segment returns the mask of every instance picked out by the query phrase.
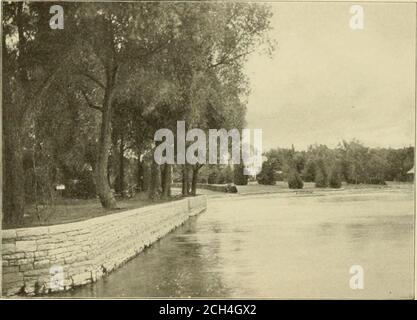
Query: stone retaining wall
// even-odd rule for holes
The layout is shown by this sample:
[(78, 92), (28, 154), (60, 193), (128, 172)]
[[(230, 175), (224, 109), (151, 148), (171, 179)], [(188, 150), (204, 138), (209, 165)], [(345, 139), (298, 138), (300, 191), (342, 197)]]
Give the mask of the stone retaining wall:
[(69, 289), (73, 287), (93, 282), (115, 269), (136, 255), (148, 246), (187, 220), (190, 216), (198, 214), (206, 209), (207, 202), (205, 196), (198, 196), (158, 205), (150, 206), (67, 224), (40, 227), (2, 230), (2, 293), (6, 296), (43, 294), (56, 291)]

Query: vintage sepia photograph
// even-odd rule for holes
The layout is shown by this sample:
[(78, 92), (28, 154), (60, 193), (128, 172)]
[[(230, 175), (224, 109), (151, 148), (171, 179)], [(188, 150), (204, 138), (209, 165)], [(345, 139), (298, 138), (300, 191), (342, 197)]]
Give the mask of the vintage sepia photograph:
[[(416, 3), (240, 1), (2, 1), (1, 6), (1, 83), (2, 87), (1, 106), (1, 204), (1, 299), (184, 299), (415, 299), (415, 184), (416, 90)], [(158, 314), (180, 314), (190, 316), (197, 311), (166, 306)], [(232, 312), (252, 313), (249, 305)], [(207, 312), (222, 314), (212, 306)]]

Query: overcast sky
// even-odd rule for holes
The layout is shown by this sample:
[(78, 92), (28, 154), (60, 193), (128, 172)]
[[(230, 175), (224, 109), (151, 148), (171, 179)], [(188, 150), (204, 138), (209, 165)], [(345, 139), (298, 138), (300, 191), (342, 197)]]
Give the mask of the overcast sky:
[(294, 143), (295, 149), (305, 149), (309, 144), (322, 143), (334, 148), (340, 140), (356, 138), (369, 146), (388, 147), (398, 147), (414, 145), (414, 138), (416, 17), (415, 4), (362, 4), (365, 15), (363, 30), (352, 30), (349, 26), (351, 3), (276, 3), (271, 5), (273, 10), (272, 22), (274, 29), (271, 34), (278, 44), (272, 58), (256, 54), (251, 56), (246, 66), (246, 72), (250, 79), (252, 93), (249, 98), (247, 118), (249, 128), (263, 128), (263, 151), (275, 147), (287, 147)]

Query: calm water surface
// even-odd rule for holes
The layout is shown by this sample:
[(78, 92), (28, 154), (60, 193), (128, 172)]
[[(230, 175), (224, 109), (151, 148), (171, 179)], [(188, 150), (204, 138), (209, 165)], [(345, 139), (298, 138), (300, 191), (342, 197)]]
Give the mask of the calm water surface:
[[(339, 193), (326, 195), (289, 195), (279, 194), (255, 196), (229, 196), (209, 198), (207, 211), (193, 218), (143, 252), (124, 266), (98, 282), (65, 293), (59, 296), (84, 297), (257, 297), (286, 298), (339, 297), (408, 298), (413, 296), (414, 249), (413, 244), (413, 195), (411, 190), (375, 191), (364, 194)], [(351, 290), (349, 284), (351, 265), (361, 265), (364, 270), (365, 289), (361, 290)]]

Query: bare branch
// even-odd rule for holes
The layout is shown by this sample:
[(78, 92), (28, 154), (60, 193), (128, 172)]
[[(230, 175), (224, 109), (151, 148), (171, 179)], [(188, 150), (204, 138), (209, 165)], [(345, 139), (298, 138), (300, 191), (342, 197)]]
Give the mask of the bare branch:
[(78, 72), (78, 74), (86, 77), (91, 80), (97, 84), (102, 88), (104, 89), (106, 88), (104, 84), (99, 80), (89, 73), (87, 72)]
[(174, 38), (173, 39), (173, 35), (172, 34), (170, 38), (165, 41), (163, 41), (159, 44), (154, 46), (153, 48), (148, 49), (144, 49), (142, 48), (144, 52), (138, 53), (135, 56), (135, 58), (140, 60), (143, 63), (147, 59), (160, 52), (169, 46), (172, 42)]
[(230, 58), (225, 58), (225, 57), (221, 59), (221, 60), (216, 63), (209, 65), (209, 68), (214, 68), (221, 65), (226, 65), (241, 58), (254, 52), (256, 50), (249, 50), (251, 51), (247, 51), (243, 53), (242, 53)]
[(81, 89), (81, 91), (89, 107), (93, 109), (97, 110), (101, 112), (103, 112), (102, 108), (92, 103), (89, 99), (87, 95), (84, 90)]

